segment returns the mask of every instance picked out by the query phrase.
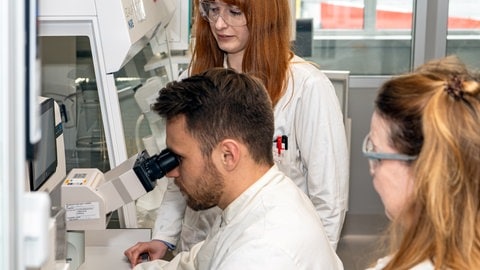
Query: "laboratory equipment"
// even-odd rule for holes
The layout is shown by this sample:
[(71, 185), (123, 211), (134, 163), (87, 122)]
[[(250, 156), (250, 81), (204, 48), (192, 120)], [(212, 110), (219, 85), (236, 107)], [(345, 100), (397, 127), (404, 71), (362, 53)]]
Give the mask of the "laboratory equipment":
[[(85, 260), (85, 248), (83, 239), (85, 230), (105, 230), (107, 225), (107, 216), (113, 211), (145, 194), (153, 189), (156, 181), (179, 164), (176, 155), (166, 149), (158, 154), (150, 156), (146, 150), (129, 159), (117, 167), (105, 173), (95, 168), (79, 169), (73, 169), (66, 178), (64, 145), (62, 129), (62, 124), (59, 107), (53, 99), (41, 97), (38, 100), (41, 109), (40, 122), (42, 136), (36, 147), (34, 159), (28, 162), (26, 167), (28, 178), (26, 182), (27, 191), (42, 192), (42, 200), (38, 200), (30, 206), (31, 211), (26, 214), (25, 233), (27, 240), (27, 251), (44, 250), (48, 255), (48, 259), (40, 269), (59, 269), (68, 264), (70, 269), (77, 269)], [(32, 196), (26, 196), (26, 201), (33, 201)], [(37, 257), (33, 255), (32, 260), (39, 264)], [(96, 207), (89, 208), (92, 205)]]
[(60, 206), (60, 192), (55, 189), (62, 181), (66, 175), (66, 171), (64, 147), (63, 127), (60, 114), (60, 109), (57, 103), (52, 98), (38, 97), (38, 101), (41, 109), (40, 119), (41, 133), (41, 138), (35, 147), (36, 149), (33, 160), (27, 161), (26, 168), (28, 177), (25, 183), (26, 191), (43, 191), (49, 193), (52, 200), (52, 205), (56, 206)]
[(40, 98), (40, 120), (41, 138), (35, 146), (34, 144), (34, 159), (28, 162), (29, 180), (30, 178), (29, 186), (31, 191), (38, 191), (46, 181), (56, 172), (58, 163), (57, 156), (56, 137), (62, 133), (60, 125), (58, 131), (56, 128), (54, 100), (52, 99)]
[[(163, 31), (170, 21), (176, 9), (176, 1), (171, 0), (157, 1), (140, 0), (134, 1), (100, 0), (75, 1), (45, 0), (39, 2), (38, 20), (41, 45), (42, 75), (42, 94), (55, 98), (60, 103), (65, 103), (68, 119), (65, 124), (69, 127), (66, 131), (67, 166), (72, 169), (78, 165), (85, 167), (93, 166), (84, 162), (89, 157), (99, 157), (100, 169), (105, 171), (110, 166), (114, 167), (129, 157), (126, 152), (123, 131), (117, 97), (116, 80), (113, 74), (118, 71), (149, 43), (153, 36)], [(91, 116), (96, 112), (97, 116)]]
[(192, 10), (192, 1), (186, 0), (180, 0), (174, 14), (165, 31), (160, 31), (154, 36), (150, 42), (151, 49), (153, 54), (144, 67), (145, 71), (151, 72), (157, 74), (164, 71), (167, 73), (169, 81), (178, 79), (178, 77), (183, 71), (187, 69), (191, 59), (190, 50), (190, 37)]
[[(56, 99), (58, 103), (63, 103), (69, 121), (65, 123), (65, 153), (68, 170), (80, 167), (96, 167), (96, 165), (85, 162), (87, 156), (98, 156), (102, 162), (98, 168), (104, 171), (116, 167), (133, 155), (127, 152), (127, 145), (119, 99), (118, 79), (114, 74), (119, 71), (141, 51), (146, 48), (154, 35), (164, 30), (170, 21), (176, 9), (177, 1), (173, 0), (152, 1), (148, 0), (74, 0), (70, 1), (54, 0), (43, 0), (39, 2), (38, 17), (38, 24), (41, 47), (42, 94)], [(95, 143), (86, 148), (83, 134), (87, 133), (88, 129), (83, 129), (76, 120), (80, 118), (75, 114), (82, 112), (81, 108), (86, 102), (77, 102), (81, 97), (77, 87), (84, 79), (95, 85), (84, 89), (93, 91), (84, 93), (98, 101), (99, 110), (92, 109), (88, 112), (97, 111), (97, 117), (89, 117), (85, 119), (102, 119), (94, 125), (103, 125), (98, 130), (103, 133)], [(118, 212), (120, 227), (137, 228), (134, 205), (127, 205)], [(83, 125), (89, 127), (94, 123), (90, 122)]]
[(165, 174), (179, 165), (178, 157), (166, 148), (158, 154), (151, 156), (144, 150), (136, 156), (132, 157), (113, 169), (104, 174), (96, 168), (80, 168), (71, 170), (65, 179), (61, 187), (61, 194), (62, 204), (66, 213), (66, 228), (68, 232), (68, 257), (72, 259), (73, 269), (77, 269), (86, 261), (85, 254), (85, 231), (94, 230), (103, 230), (107, 228), (109, 213), (137, 199), (148, 192), (153, 190), (157, 179), (162, 178)]
[[(147, 80), (145, 84), (135, 91), (134, 97), (141, 111), (141, 114), (137, 120), (135, 131), (136, 142), (138, 151), (145, 149), (150, 153), (156, 153), (165, 147), (165, 141), (166, 137), (165, 128), (165, 120), (152, 110), (151, 107), (155, 102), (161, 88), (166, 85), (168, 79), (164, 77), (153, 76)], [(141, 122), (146, 119), (151, 131), (151, 135), (140, 138), (139, 131)]]
[(80, 168), (71, 170), (62, 184), (62, 205), (66, 210), (66, 224), (67, 230), (102, 230), (106, 228), (107, 224), (107, 215), (122, 206), (135, 200), (153, 189), (156, 180), (161, 178), (167, 173), (179, 165), (179, 158), (168, 149), (165, 149), (158, 154), (151, 156), (144, 150), (136, 156), (133, 156), (115, 168), (105, 173), (95, 168)]

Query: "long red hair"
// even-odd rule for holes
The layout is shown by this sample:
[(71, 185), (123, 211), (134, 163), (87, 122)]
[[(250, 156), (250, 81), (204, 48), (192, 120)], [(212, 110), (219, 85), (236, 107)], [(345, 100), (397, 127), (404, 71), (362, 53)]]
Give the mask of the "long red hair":
[[(250, 35), (244, 55), (242, 63), (242, 71), (260, 78), (263, 82), (269, 94), (274, 107), (283, 94), (287, 83), (289, 62), (293, 56), (291, 48), (291, 15), (288, 0), (222, 0), (223, 2), (239, 7), (245, 14)], [(195, 23), (194, 27), (195, 35), (195, 42), (192, 60), (190, 67), (191, 75), (197, 74), (210, 68), (215, 67), (222, 67), (224, 60), (224, 52), (220, 50), (212, 33), (208, 22), (202, 19), (198, 8), (195, 8)], [(199, 6), (199, 0), (195, 0), (195, 7)]]

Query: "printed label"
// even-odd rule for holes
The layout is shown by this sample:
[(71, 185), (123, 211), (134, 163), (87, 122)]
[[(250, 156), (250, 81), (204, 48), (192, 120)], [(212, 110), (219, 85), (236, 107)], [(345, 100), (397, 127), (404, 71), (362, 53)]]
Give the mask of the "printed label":
[(99, 203), (97, 202), (88, 202), (84, 203), (80, 203), (68, 204), (65, 206), (66, 212), (66, 220), (69, 221), (84, 220), (99, 219), (100, 217)]

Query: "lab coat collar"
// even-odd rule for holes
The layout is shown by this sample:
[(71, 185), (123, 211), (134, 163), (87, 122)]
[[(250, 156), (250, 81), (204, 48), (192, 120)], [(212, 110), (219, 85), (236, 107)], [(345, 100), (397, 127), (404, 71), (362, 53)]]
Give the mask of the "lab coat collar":
[(242, 218), (240, 217), (248, 213), (248, 211), (243, 211), (246, 207), (264, 187), (274, 180), (280, 178), (277, 176), (283, 176), (283, 173), (278, 169), (277, 165), (273, 165), (265, 174), (254, 183), (222, 211), (221, 216), (222, 219), (221, 226), (227, 225), (233, 221), (237, 218)]

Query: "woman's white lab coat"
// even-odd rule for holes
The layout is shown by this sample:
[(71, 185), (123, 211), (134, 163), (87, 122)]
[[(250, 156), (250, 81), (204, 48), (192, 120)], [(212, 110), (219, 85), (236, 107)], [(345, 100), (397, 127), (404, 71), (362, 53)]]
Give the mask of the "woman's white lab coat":
[[(310, 63), (298, 57), (294, 57), (291, 61), (288, 85), (285, 93), (274, 108), (275, 122), (275, 135), (272, 141), (272, 149), (277, 166), (293, 180), (298, 187), (305, 192), (314, 205), (321, 219), (330, 242), (335, 250), (339, 239), (348, 205), (349, 156), (343, 118), (338, 99), (332, 84), (323, 72)], [(160, 239), (177, 245), (178, 251), (187, 250), (194, 244), (204, 239), (212, 226), (214, 221), (220, 211), (217, 207), (206, 211), (196, 212), (187, 207), (185, 201), (174, 184), (170, 182), (162, 204), (157, 211), (158, 215), (155, 225), (153, 239)], [(281, 150), (279, 155), (276, 141), (278, 136), (286, 136), (287, 145), (288, 149)], [(185, 72), (180, 79), (187, 76)], [(180, 231), (182, 235), (178, 242)]]
[[(409, 269), (412, 270), (433, 270), (435, 269), (431, 261), (430, 260), (426, 260), (418, 264), (411, 268)], [(391, 256), (389, 256), (379, 259), (374, 267), (366, 269), (367, 270), (382, 270), (388, 263), (391, 259)]]

